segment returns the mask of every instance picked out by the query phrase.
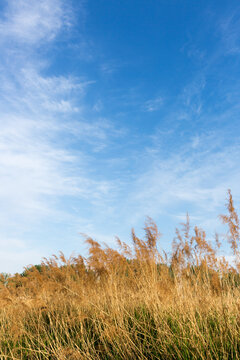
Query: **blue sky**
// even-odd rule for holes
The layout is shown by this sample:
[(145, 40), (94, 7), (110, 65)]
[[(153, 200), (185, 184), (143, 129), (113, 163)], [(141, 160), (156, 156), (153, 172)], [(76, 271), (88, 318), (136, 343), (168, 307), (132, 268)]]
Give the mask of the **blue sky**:
[(115, 234), (128, 243), (132, 226), (141, 235), (146, 215), (151, 216), (157, 223), (162, 234), (161, 246), (169, 251), (175, 228), (189, 211), (191, 222), (207, 230), (210, 238), (219, 227), (217, 216), (224, 211), (227, 189), (231, 188), (236, 204), (240, 201), (240, 144), (239, 140), (240, 130), (240, 6), (238, 1), (121, 0), (76, 1), (48, 0), (2, 0), (0, 7), (0, 263), (0, 272), (21, 271), (24, 265), (39, 263), (43, 256), (48, 256), (61, 250), (69, 256), (72, 252), (87, 254), (81, 233), (85, 233), (113, 247)]

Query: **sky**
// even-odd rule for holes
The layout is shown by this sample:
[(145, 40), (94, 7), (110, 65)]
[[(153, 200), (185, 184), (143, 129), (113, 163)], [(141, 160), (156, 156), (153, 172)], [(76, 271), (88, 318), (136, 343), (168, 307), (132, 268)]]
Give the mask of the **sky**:
[[(162, 235), (159, 246), (170, 252), (175, 230), (189, 212), (191, 224), (204, 228), (211, 238), (215, 231), (222, 230), (218, 215), (225, 212), (227, 190), (231, 188), (237, 209), (240, 202), (240, 119), (240, 1), (147, 0), (2, 0), (0, 4), (0, 272), (21, 272), (24, 266), (40, 263), (42, 258), (62, 251), (67, 255), (80, 253), (87, 256), (83, 233), (110, 246), (115, 246), (115, 235), (129, 244), (132, 226), (142, 236), (146, 216), (152, 217), (156, 222)], [(224, 252), (228, 255), (228, 248), (224, 244)]]

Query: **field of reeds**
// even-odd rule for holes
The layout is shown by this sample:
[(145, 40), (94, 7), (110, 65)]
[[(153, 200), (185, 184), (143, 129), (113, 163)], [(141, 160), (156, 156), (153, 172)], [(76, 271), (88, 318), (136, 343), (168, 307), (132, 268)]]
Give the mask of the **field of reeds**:
[[(152, 220), (148, 219), (145, 225), (145, 239), (140, 239), (132, 230), (132, 244), (128, 245), (117, 239), (118, 250), (102, 246), (91, 238), (86, 238), (89, 248), (89, 256), (86, 260), (80, 256), (66, 259), (62, 253), (49, 259), (44, 259), (41, 265), (27, 267), (23, 273), (12, 276), (1, 275), (0, 288), (0, 359), (97, 359), (113, 359), (240, 359), (240, 258), (239, 254), (240, 236), (239, 221), (230, 190), (228, 194), (227, 215), (221, 215), (221, 221), (227, 225), (227, 239), (219, 239), (217, 234), (214, 243), (208, 240), (204, 231), (198, 228), (190, 228), (188, 216), (180, 231), (177, 229), (170, 256), (158, 250), (159, 234), (157, 227)], [(229, 264), (224, 257), (219, 257), (220, 241), (228, 241), (236, 262)]]

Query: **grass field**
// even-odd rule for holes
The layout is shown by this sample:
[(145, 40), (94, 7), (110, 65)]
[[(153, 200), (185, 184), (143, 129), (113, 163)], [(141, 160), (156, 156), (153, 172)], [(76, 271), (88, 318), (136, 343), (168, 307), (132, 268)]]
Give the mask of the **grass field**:
[(23, 273), (8, 277), (2, 275), (0, 289), (0, 359), (151, 359), (240, 359), (240, 269), (239, 254), (240, 236), (238, 215), (233, 205), (232, 197), (229, 190), (228, 203), (228, 214), (220, 217), (228, 227), (228, 240), (236, 260), (234, 266), (218, 256), (218, 250), (221, 246), (217, 235), (214, 245), (209, 242), (204, 231), (195, 227), (191, 233), (188, 218), (180, 231), (176, 230), (176, 238), (173, 243), (171, 257), (158, 250), (159, 232), (151, 218), (146, 222), (144, 239), (139, 239), (133, 231), (131, 247), (117, 239), (119, 250), (103, 247), (91, 238), (86, 239), (89, 246), (89, 256), (86, 260), (80, 256), (66, 260), (63, 254), (44, 260), (41, 265), (28, 268)]

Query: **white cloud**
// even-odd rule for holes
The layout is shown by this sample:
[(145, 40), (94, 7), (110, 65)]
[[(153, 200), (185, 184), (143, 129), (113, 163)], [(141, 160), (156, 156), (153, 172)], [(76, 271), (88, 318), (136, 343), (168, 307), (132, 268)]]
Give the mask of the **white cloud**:
[(192, 118), (195, 115), (199, 116), (201, 114), (202, 110), (202, 92), (206, 86), (206, 82), (205, 78), (202, 73), (200, 76), (199, 76), (193, 81), (184, 88), (181, 95), (180, 96), (180, 100), (185, 107), (186, 109), (185, 113), (183, 117), (184, 119), (188, 120)]
[(70, 26), (70, 19), (68, 15), (69, 7), (68, 8), (64, 6), (64, 2), (60, 0), (8, 0), (7, 3), (6, 10), (0, 22), (0, 31), (1, 39), (12, 39), (19, 42), (32, 45), (37, 44), (41, 41), (48, 41), (54, 39), (60, 30), (62, 30), (63, 26)]
[(88, 86), (95, 82), (76, 78), (69, 76), (43, 76), (40, 69), (32, 66), (27, 68), (20, 65), (20, 69), (15, 69), (11, 72), (6, 74), (2, 72), (1, 79), (1, 83), (0, 87), (1, 97), (0, 103), (4, 104), (6, 102), (16, 109), (23, 111), (27, 110), (36, 114), (40, 111), (46, 110), (50, 114), (55, 112), (59, 113), (73, 113), (82, 111), (80, 106), (76, 102), (76, 94), (78, 102), (80, 97), (83, 98), (84, 95)]
[(161, 97), (157, 97), (157, 98), (146, 101), (144, 105), (144, 110), (148, 112), (151, 112), (159, 110), (162, 107), (163, 103), (163, 98)]
[(192, 148), (195, 149), (199, 147), (201, 143), (201, 140), (199, 136), (194, 136), (192, 139)]
[[(204, 143), (200, 138), (201, 148), (197, 152), (191, 150), (192, 146), (192, 142), (186, 143), (182, 149), (178, 149), (178, 154), (171, 153), (169, 156), (161, 157), (161, 150), (156, 151), (156, 153), (149, 153), (149, 158), (142, 165), (143, 170), (145, 165), (145, 171), (137, 174), (137, 178), (132, 195), (129, 199), (129, 206), (134, 207), (132, 221), (135, 222), (147, 214), (155, 218), (168, 214), (172, 214), (178, 218), (182, 213), (183, 208), (193, 216), (199, 219), (198, 224), (205, 225), (212, 230), (219, 222), (217, 217), (224, 208), (225, 200), (228, 188), (232, 189), (234, 197), (237, 201), (240, 197), (239, 186), (240, 170), (238, 164), (238, 160), (240, 157), (240, 148), (238, 144), (229, 145), (224, 146), (219, 150), (212, 151), (213, 144), (211, 144), (211, 149), (207, 150), (209, 142), (213, 142), (212, 134)], [(218, 144), (218, 133), (216, 133), (216, 144)], [(214, 220), (209, 224), (208, 219)]]
[[(100, 151), (108, 142), (108, 138), (115, 133), (115, 129), (107, 119), (88, 120), (84, 114), (87, 107), (85, 96), (89, 86), (95, 83), (91, 80), (70, 76), (56, 76), (48, 75), (48, 61), (38, 56), (36, 49), (55, 38), (69, 24), (65, 12), (67, 5), (59, 0), (20, 1), (8, 0), (6, 11), (0, 22), (0, 50), (2, 54), (0, 61), (0, 223), (0, 243), (2, 247), (0, 271), (18, 271), (23, 265), (40, 261), (40, 256), (49, 255), (43, 251), (51, 235), (50, 229), (53, 223), (76, 222), (84, 215), (84, 209), (74, 209), (74, 205), (69, 205), (73, 197), (78, 205), (80, 201), (93, 207), (104, 206), (104, 199), (111, 197), (114, 187), (111, 181), (96, 178), (94, 172), (94, 156), (87, 155), (85, 150)], [(37, 244), (38, 232), (42, 226), (46, 228), (43, 243)], [(30, 238), (29, 233), (33, 239), (22, 243), (19, 239)], [(76, 147), (76, 143), (81, 144), (81, 151)], [(18, 41), (19, 47), (15, 46)]]
[(64, 138), (68, 136), (86, 140), (88, 136), (91, 143), (96, 142), (96, 146), (100, 146), (101, 142), (106, 142), (106, 129), (100, 124), (89, 124), (82, 122), (71, 123), (65, 124), (63, 120), (55, 120), (50, 113), (48, 118), (46, 112), (42, 111), (38, 119), (35, 114), (28, 114), (29, 118), (13, 114), (2, 115), (0, 125), (0, 194), (1, 202), (0, 211), (8, 217), (12, 214), (43, 217), (48, 216), (55, 209), (54, 200), (65, 196), (76, 196), (94, 202), (106, 195), (113, 188), (110, 182), (94, 179), (89, 173), (89, 167), (87, 157), (81, 152), (64, 149)]
[[(234, 196), (240, 197), (238, 188), (240, 173), (238, 163), (240, 152), (238, 144), (227, 145), (223, 139), (219, 140), (217, 131), (209, 135), (189, 131), (189, 140), (182, 148), (174, 143), (175, 154), (171, 148), (171, 142), (163, 149), (169, 138), (177, 142), (184, 130), (179, 127), (186, 120), (193, 126), (194, 119), (204, 116), (202, 93), (206, 85), (206, 70), (200, 72), (172, 103), (172, 108), (160, 124), (168, 125), (152, 135), (153, 146), (142, 152), (137, 146), (134, 150), (129, 146), (129, 159), (125, 156), (120, 171), (117, 165), (122, 161), (118, 154), (120, 148), (114, 149), (107, 160), (113, 170), (113, 176), (105, 173), (105, 158), (98, 162), (97, 152), (105, 150), (111, 140), (122, 134), (122, 129), (116, 129), (109, 120), (97, 114), (104, 109), (101, 101), (88, 105), (85, 96), (95, 81), (82, 77), (49, 75), (49, 60), (41, 56), (46, 47), (71, 24), (69, 3), (61, 0), (7, 0), (6, 10), (0, 20), (0, 234), (0, 244), (4, 250), (0, 255), (1, 271), (10, 271), (15, 261), (19, 266), (39, 262), (40, 255), (47, 255), (36, 241), (38, 231), (45, 226), (46, 244), (51, 236), (51, 224), (65, 225), (67, 221), (80, 225), (72, 229), (88, 230), (99, 238), (111, 242), (110, 237), (100, 233), (107, 218), (107, 228), (113, 226), (108, 219), (114, 220), (118, 230), (120, 223), (135, 224), (147, 214), (156, 218), (164, 215), (182, 220), (183, 209), (189, 210), (190, 215), (196, 220), (210, 228), (214, 227), (212, 220), (223, 205), (227, 188), (232, 188)], [(123, 102), (136, 108), (149, 113), (163, 109), (166, 100), (159, 96), (144, 102), (137, 95), (134, 87), (120, 99), (117, 90), (115, 95)], [(100, 68), (104, 74), (111, 74), (119, 68), (118, 64), (107, 62)], [(232, 118), (231, 112), (220, 115), (222, 122)], [(33, 233), (33, 241), (23, 242), (26, 234)], [(131, 161), (136, 155), (139, 166), (135, 168)], [(60, 244), (56, 241), (54, 247), (58, 249)], [(103, 168), (99, 171), (95, 169), (102, 164)], [(93, 222), (101, 223), (98, 228)], [(213, 116), (208, 122), (214, 122)]]
[(101, 111), (103, 108), (103, 104), (101, 100), (99, 100), (94, 104), (93, 109), (93, 110), (97, 112), (101, 112)]
[(240, 23), (239, 8), (237, 8), (232, 12), (227, 14), (222, 18), (220, 20), (218, 29), (220, 29), (223, 43), (228, 54), (239, 54), (240, 52), (240, 38), (239, 33), (240, 27)]

